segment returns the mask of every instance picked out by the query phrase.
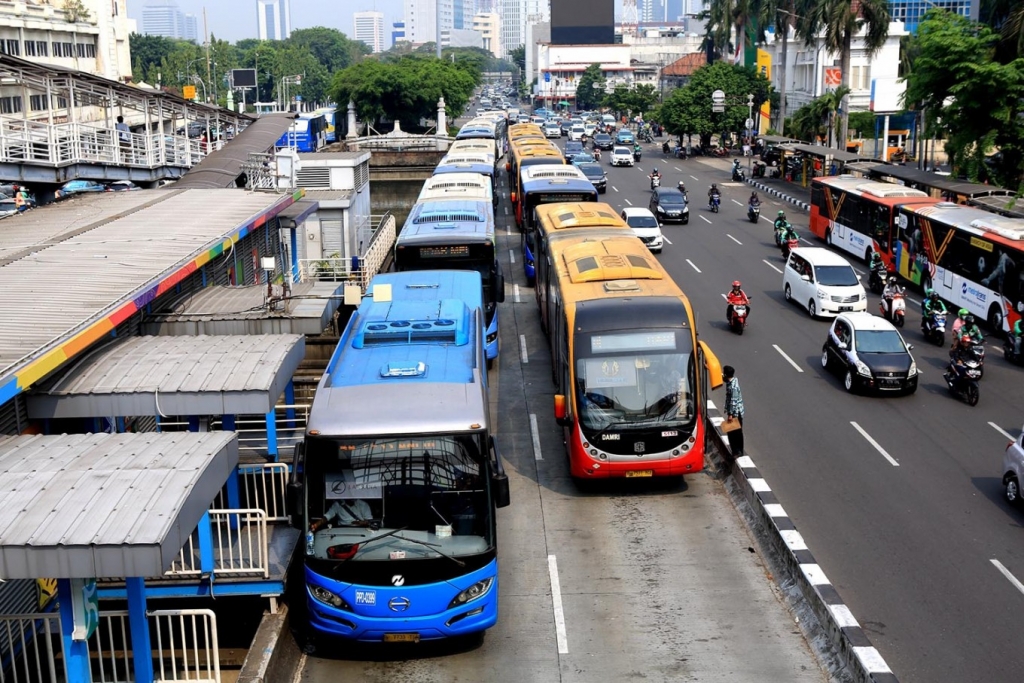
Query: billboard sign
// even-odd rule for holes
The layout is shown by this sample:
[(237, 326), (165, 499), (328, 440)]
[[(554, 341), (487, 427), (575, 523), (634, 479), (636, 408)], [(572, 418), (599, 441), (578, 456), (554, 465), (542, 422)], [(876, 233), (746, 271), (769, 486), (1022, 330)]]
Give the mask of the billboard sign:
[(231, 85), (235, 88), (252, 88), (256, 87), (256, 73), (255, 69), (233, 69), (230, 73)]

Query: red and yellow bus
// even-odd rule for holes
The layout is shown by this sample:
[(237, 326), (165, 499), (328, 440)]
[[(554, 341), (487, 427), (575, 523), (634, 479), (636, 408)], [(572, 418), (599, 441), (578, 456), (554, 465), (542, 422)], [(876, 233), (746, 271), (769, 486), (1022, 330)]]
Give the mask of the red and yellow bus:
[(617, 477), (681, 476), (701, 471), (704, 463), (709, 387), (722, 384), (720, 364), (705, 343), (697, 340), (694, 317), (688, 299), (638, 238), (629, 236), (595, 238), (582, 235), (549, 242), (553, 293), (545, 300), (555, 385), (555, 417), (564, 430), (572, 477), (578, 481)]
[(930, 205), (939, 202), (922, 191), (895, 184), (868, 180), (852, 176), (845, 175), (817, 178), (812, 182), (810, 228), (813, 233), (828, 244), (869, 262), (872, 251), (877, 251), (886, 259), (890, 229), (897, 207), (904, 205)]

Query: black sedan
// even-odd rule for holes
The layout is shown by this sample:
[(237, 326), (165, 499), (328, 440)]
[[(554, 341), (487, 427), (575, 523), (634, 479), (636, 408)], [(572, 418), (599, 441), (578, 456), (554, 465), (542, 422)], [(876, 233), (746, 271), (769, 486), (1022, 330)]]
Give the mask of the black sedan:
[(594, 162), (584, 162), (576, 165), (583, 172), (596, 188), (599, 194), (607, 192), (607, 176), (601, 164)]
[(658, 218), (661, 223), (672, 222), (680, 222), (688, 225), (689, 217), (689, 210), (685, 196), (676, 188), (659, 187), (653, 191), (649, 207), (650, 212)]
[(593, 139), (593, 147), (605, 150), (612, 150), (614, 142), (612, 137), (605, 133), (596, 133)]
[(889, 393), (911, 394), (916, 392), (919, 378), (916, 363), (910, 353), (912, 346), (907, 344), (894, 326), (883, 318), (865, 312), (839, 315), (832, 324), (822, 350), (821, 365), (827, 370), (836, 369), (842, 374), (845, 389), (852, 393), (862, 390)]

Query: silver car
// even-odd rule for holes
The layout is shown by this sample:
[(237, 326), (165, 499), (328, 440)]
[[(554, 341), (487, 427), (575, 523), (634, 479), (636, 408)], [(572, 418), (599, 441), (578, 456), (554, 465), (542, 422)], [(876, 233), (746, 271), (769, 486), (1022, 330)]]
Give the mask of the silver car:
[(1002, 477), (1005, 499), (1014, 506), (1024, 506), (1022, 502), (1021, 483), (1024, 479), (1024, 431), (1022, 434), (1008, 444), (1003, 457)]

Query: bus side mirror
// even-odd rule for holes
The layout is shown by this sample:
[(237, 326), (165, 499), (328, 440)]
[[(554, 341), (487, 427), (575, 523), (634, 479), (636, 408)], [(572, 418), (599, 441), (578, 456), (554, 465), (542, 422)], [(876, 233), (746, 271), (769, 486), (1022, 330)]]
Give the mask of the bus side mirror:
[(555, 417), (559, 424), (563, 424), (567, 417), (567, 412), (566, 395), (555, 394), (554, 399), (554, 411)]
[(286, 487), (286, 507), (289, 517), (290, 526), (301, 531), (303, 527), (303, 498), (302, 470), (304, 457), (304, 441), (300, 441), (294, 446), (293, 464)]
[(514, 204), (517, 200), (517, 193), (515, 192), (511, 192), (510, 195), (510, 201)]
[(505, 301), (505, 281), (503, 273), (500, 268), (496, 275), (495, 285), (496, 289), (496, 300), (499, 304)]
[(494, 465), (494, 470), (491, 476), (491, 481), (495, 507), (500, 508), (506, 507), (510, 505), (510, 490), (508, 478), (504, 470), (503, 463), (499, 454), (495, 443), (493, 437), (489, 437), (490, 448), (492, 453)]

